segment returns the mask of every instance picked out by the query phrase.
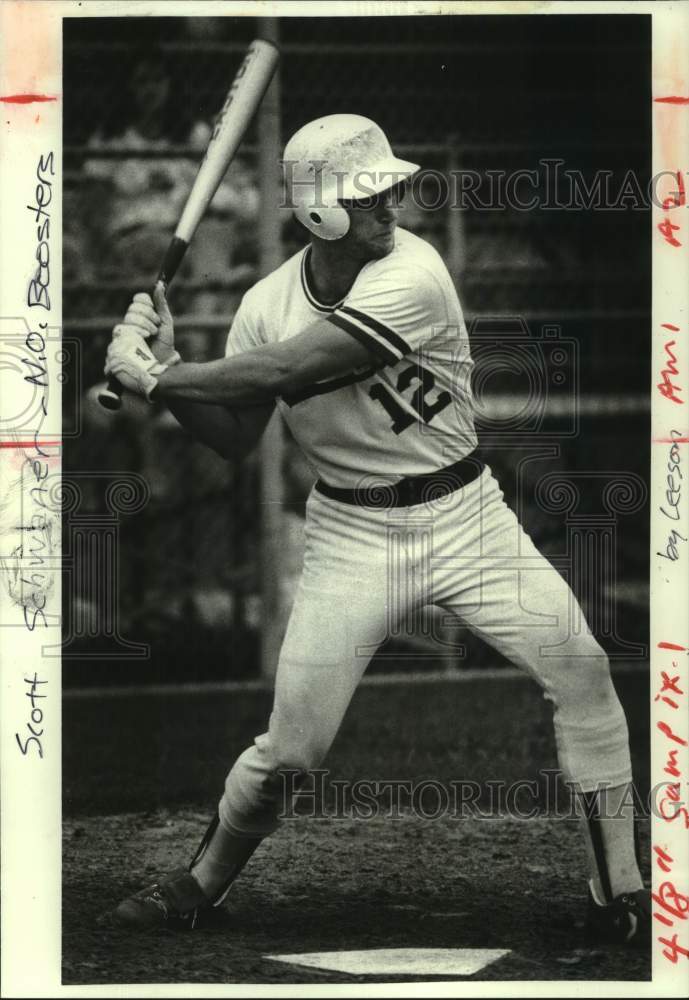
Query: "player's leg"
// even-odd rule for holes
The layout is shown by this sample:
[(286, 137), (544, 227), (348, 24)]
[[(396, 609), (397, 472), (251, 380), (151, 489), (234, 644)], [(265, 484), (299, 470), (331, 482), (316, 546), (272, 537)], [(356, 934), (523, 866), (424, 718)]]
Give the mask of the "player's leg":
[(490, 474), (485, 474), (472, 494), (470, 485), (455, 516), (446, 511), (438, 520), (433, 550), (435, 600), (458, 615), (475, 632), (536, 679), (552, 706), (558, 755), (563, 772), (577, 790), (577, 802), (586, 818), (585, 826), (594, 892), (601, 903), (635, 893), (643, 886), (635, 853), (633, 804), (630, 790), (631, 770), (626, 719), (611, 679), (607, 656), (591, 634), (576, 599), (562, 577), (538, 551), (519, 524), (515, 515), (504, 503), (500, 489)]
[[(202, 844), (200, 851), (184, 878), (176, 875), (174, 910), (188, 901), (194, 907), (220, 900), (263, 838), (275, 830), (288, 793), (295, 787), (295, 771), (302, 774), (321, 765), (334, 739), (353, 694), (372, 654), (388, 632), (388, 587), (384, 511), (366, 512), (324, 499), (312, 498), (307, 506), (306, 551), (303, 573), (277, 667), (274, 702), (268, 728), (237, 760), (227, 777), (217, 816)], [(159, 923), (150, 887), (120, 906), (118, 918), (132, 924)], [(155, 888), (165, 896), (166, 884)]]
[(385, 619), (385, 605), (382, 593), (377, 596), (368, 587), (364, 600), (350, 588), (323, 588), (302, 580), (279, 659), (273, 708), (267, 731), (256, 737), (255, 742), (240, 755), (228, 775), (219, 805), (219, 827), (206, 852), (192, 871), (210, 897), (235, 876), (263, 837), (272, 833), (278, 827), (280, 814), (289, 807), (289, 797), (303, 776), (321, 766), (337, 733), (352, 696), (380, 638)]
[(281, 652), (276, 677), (274, 702), (268, 728), (238, 758), (227, 777), (219, 808), (220, 826), (210, 845), (223, 858), (211, 867), (213, 851), (206, 853), (192, 870), (209, 894), (218, 888), (226, 864), (229, 878), (237, 872), (237, 861), (248, 857), (258, 841), (276, 829), (281, 811), (289, 805), (287, 797), (304, 774), (321, 766), (337, 733), (352, 696), (374, 652), (387, 633), (389, 612), (385, 512), (352, 509), (314, 494), (308, 503), (304, 568)]

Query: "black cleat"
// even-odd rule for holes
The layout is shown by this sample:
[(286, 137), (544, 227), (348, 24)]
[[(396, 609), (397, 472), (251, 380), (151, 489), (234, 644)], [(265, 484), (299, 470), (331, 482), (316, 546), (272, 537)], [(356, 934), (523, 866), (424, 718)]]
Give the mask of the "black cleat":
[(211, 906), (211, 902), (207, 898), (194, 878), (186, 869), (180, 868), (128, 898), (118, 905), (111, 915), (112, 922), (121, 926), (144, 929), (163, 928), (174, 930), (193, 930), (198, 922), (199, 912)]
[(597, 904), (589, 888), (587, 924), (587, 931), (592, 940), (599, 942), (619, 944), (638, 949), (651, 949), (651, 932), (652, 914), (650, 892), (644, 888), (631, 893), (620, 895), (607, 905)]
[(223, 902), (230, 888), (231, 880), (213, 900), (207, 897), (191, 873), (192, 868), (203, 855), (219, 823), (219, 818), (216, 812), (188, 868), (178, 868), (160, 880), (150, 885), (124, 900), (114, 910), (100, 918), (99, 923), (117, 925), (134, 929), (166, 928), (172, 930), (193, 930), (198, 926), (200, 916)]

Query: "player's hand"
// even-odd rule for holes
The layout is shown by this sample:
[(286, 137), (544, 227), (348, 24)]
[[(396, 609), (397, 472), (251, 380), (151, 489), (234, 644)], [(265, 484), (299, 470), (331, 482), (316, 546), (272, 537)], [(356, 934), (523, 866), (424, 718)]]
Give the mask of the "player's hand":
[(157, 359), (169, 365), (175, 363), (181, 359), (175, 349), (174, 334), (174, 321), (166, 299), (165, 286), (162, 281), (158, 281), (153, 291), (153, 302), (156, 315), (160, 322), (157, 335), (150, 346)]
[(150, 394), (157, 385), (157, 376), (168, 369), (169, 364), (159, 362), (149, 348), (145, 339), (131, 326), (121, 325), (120, 331), (116, 334), (108, 347), (104, 371), (106, 376), (115, 376), (125, 389), (143, 396), (150, 402)]
[(140, 292), (135, 294), (128, 308), (123, 321), (113, 329), (113, 339), (119, 336), (130, 329), (149, 341), (149, 348), (156, 359), (169, 366), (181, 359), (175, 349), (174, 338), (174, 322), (165, 295), (165, 289), (162, 282), (158, 282), (155, 287), (153, 300), (148, 293)]

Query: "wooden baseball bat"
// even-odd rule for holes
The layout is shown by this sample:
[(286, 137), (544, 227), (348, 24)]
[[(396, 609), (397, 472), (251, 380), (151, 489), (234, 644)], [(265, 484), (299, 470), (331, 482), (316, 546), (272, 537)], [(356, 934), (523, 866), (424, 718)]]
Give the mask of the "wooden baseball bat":
[[(275, 44), (262, 40), (254, 40), (250, 45), (218, 115), (205, 153), (173, 237), (166, 251), (157, 280), (169, 285), (178, 269), (188, 246), (197, 228), (220, 184), (264, 95), (279, 61), (279, 52)], [(118, 410), (121, 405), (122, 386), (114, 378), (110, 378), (107, 387), (98, 394), (99, 403), (108, 410)]]

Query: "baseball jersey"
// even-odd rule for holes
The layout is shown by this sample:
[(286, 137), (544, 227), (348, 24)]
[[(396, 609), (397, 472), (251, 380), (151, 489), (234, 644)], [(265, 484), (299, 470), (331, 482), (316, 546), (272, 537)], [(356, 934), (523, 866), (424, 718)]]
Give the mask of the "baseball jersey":
[(394, 248), (386, 257), (365, 263), (343, 301), (331, 306), (319, 301), (309, 280), (310, 245), (300, 251), (245, 293), (228, 336), (226, 357), (266, 344), (282, 341), (302, 333), (316, 321), (325, 319), (366, 346), (371, 353), (371, 363), (345, 376), (325, 379), (278, 399), (278, 406), (294, 437), (321, 478), (332, 486), (348, 488), (432, 472), (467, 456), (476, 446), (470, 378), (472, 360), (461, 308), (451, 277), (437, 251), (413, 233), (397, 228)]

